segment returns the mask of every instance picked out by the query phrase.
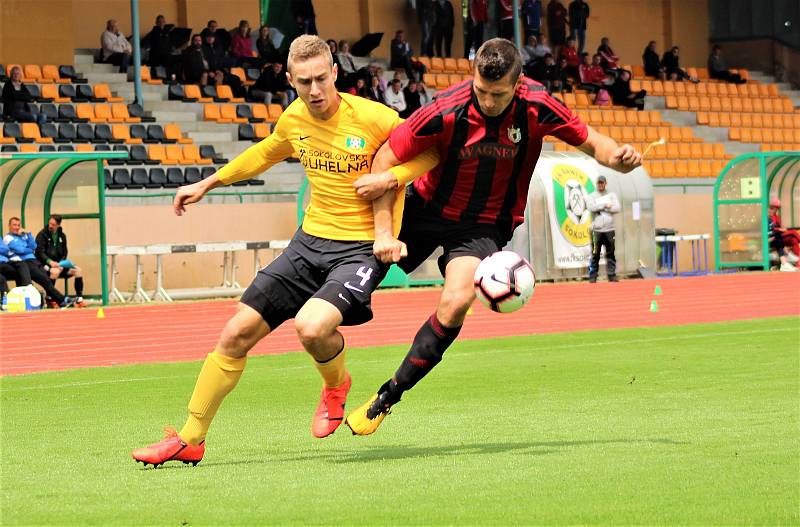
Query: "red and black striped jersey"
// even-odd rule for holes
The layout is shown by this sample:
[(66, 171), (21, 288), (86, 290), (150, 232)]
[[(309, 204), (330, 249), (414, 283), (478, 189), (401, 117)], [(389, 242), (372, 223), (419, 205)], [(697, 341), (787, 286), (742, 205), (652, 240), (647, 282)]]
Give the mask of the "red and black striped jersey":
[(437, 95), (431, 104), (419, 109), (394, 130), (390, 138), (390, 146), (396, 157), (404, 162), (435, 146), (440, 154), (440, 164), (413, 182), (416, 193), (424, 199), (426, 210), (449, 220), (470, 223), (492, 223), (512, 228), (522, 223), (530, 180), (541, 151), (544, 135), (552, 135), (574, 146), (585, 143), (589, 129), (562, 102), (548, 94), (544, 86), (524, 76), (508, 108), (497, 117), (488, 117), (483, 114), (473, 93), (472, 81), (465, 81)]

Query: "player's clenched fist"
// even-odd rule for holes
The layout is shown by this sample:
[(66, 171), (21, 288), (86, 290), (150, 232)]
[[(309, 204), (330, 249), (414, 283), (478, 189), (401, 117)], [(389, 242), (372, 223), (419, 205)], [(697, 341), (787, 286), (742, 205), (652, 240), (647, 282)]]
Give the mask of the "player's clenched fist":
[(619, 147), (614, 152), (610, 160), (611, 169), (612, 168), (624, 173), (631, 171), (641, 165), (643, 155), (630, 145), (626, 144)]
[(373, 247), (373, 253), (384, 263), (395, 263), (407, 256), (407, 249), (406, 244), (390, 236), (386, 236), (382, 237), (376, 237)]

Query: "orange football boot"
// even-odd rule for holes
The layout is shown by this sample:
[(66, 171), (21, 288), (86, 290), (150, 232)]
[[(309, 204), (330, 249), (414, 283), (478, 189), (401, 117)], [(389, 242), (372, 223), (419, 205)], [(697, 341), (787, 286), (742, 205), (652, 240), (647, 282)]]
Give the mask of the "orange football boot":
[(156, 468), (167, 461), (173, 460), (178, 461), (195, 466), (202, 460), (205, 450), (205, 443), (204, 441), (197, 445), (192, 445), (184, 443), (173, 428), (169, 427), (165, 428), (165, 436), (162, 441), (146, 447), (134, 450), (131, 454), (134, 460), (138, 462), (142, 462), (144, 466), (151, 464)]
[(351, 386), (351, 377), (347, 372), (345, 382), (340, 386), (333, 388), (323, 387), (321, 394), (320, 401), (312, 420), (312, 433), (315, 437), (322, 438), (332, 434), (339, 426), (342, 422), (344, 415), (344, 409), (347, 396)]

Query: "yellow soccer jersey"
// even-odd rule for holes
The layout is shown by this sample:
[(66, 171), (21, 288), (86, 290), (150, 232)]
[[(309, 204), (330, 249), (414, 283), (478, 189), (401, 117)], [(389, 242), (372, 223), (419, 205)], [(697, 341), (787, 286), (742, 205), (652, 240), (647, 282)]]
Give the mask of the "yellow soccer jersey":
[[(374, 240), (374, 231), (372, 203), (358, 197), (353, 186), (356, 179), (370, 172), (373, 156), (402, 120), (395, 111), (382, 104), (349, 94), (340, 94), (342, 99), (338, 110), (331, 118), (325, 121), (314, 118), (300, 99), (295, 100), (280, 117), (272, 134), (259, 143), (249, 148), (215, 174), (225, 185), (252, 177), (290, 156), (298, 157), (305, 169), (311, 189), (311, 197), (303, 223), (303, 231), (314, 236), (335, 240)], [(421, 155), (407, 164), (410, 171), (420, 175), (439, 162), (436, 152)], [(402, 218), (403, 196), (402, 191), (395, 203), (393, 218), (394, 234), (398, 233)]]

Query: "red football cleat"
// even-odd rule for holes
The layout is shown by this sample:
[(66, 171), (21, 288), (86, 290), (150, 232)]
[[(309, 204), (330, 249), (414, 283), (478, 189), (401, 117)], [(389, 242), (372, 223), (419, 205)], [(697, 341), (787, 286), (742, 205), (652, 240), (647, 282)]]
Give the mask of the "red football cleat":
[(190, 445), (183, 442), (174, 429), (167, 427), (165, 430), (165, 437), (161, 442), (142, 448), (134, 450), (131, 454), (134, 460), (138, 462), (142, 462), (145, 466), (152, 464), (156, 468), (167, 461), (173, 460), (182, 462), (186, 464), (190, 463), (194, 466), (201, 461), (204, 455), (205, 447), (204, 441), (198, 445)]
[(332, 434), (339, 426), (342, 422), (344, 415), (344, 409), (347, 395), (351, 386), (351, 378), (348, 372), (345, 382), (342, 385), (335, 388), (329, 388), (323, 387), (321, 394), (320, 401), (312, 420), (312, 433), (315, 437), (322, 438)]

